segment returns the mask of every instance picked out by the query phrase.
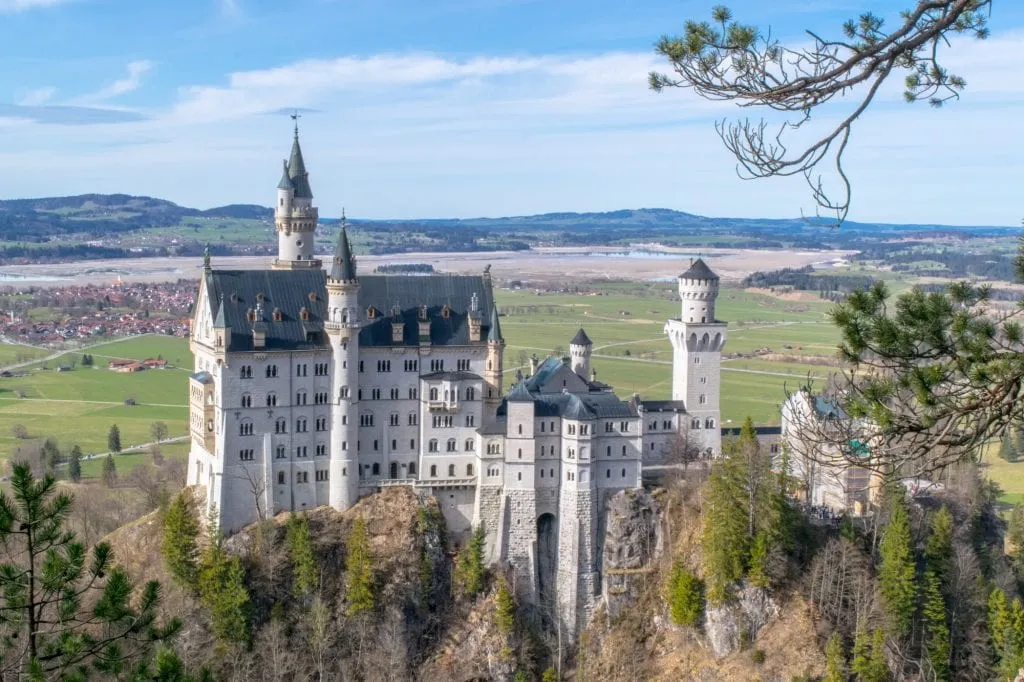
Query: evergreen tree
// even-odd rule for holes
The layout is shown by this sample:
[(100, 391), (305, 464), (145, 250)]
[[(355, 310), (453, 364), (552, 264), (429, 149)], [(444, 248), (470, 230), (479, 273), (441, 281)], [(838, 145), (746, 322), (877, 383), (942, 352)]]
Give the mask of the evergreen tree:
[(870, 673), (870, 664), (869, 660), (870, 648), (868, 632), (862, 628), (858, 628), (855, 635), (850, 671), (856, 678), (860, 682), (864, 682)]
[(515, 602), (503, 579), (499, 585), (496, 597), (496, 623), (500, 632), (506, 636), (510, 635), (514, 629), (515, 607)]
[(828, 641), (826, 647), (826, 672), (822, 682), (845, 682), (847, 678), (844, 648), (843, 647), (842, 638), (838, 632), (833, 632)]
[(108, 451), (115, 453), (120, 453), (122, 449), (121, 438), (119, 427), (115, 424), (112, 424), (108, 432)]
[(70, 454), (68, 467), (70, 480), (76, 483), (80, 482), (82, 475), (81, 468), (82, 450), (76, 443), (73, 447)]
[(695, 627), (700, 623), (705, 608), (704, 589), (702, 582), (678, 560), (673, 566), (669, 587), (669, 599), (670, 617), (674, 624)]
[(558, 675), (556, 669), (553, 667), (548, 667), (543, 673), (541, 680), (541, 682), (558, 682)]
[(293, 594), (298, 597), (307, 596), (315, 592), (319, 584), (319, 571), (313, 549), (308, 520), (305, 514), (297, 514), (292, 512), (288, 521), (286, 540), (293, 573)]
[(44, 442), (42, 450), (44, 464), (47, 470), (55, 473), (62, 457), (56, 440), (52, 438), (47, 438)]
[(725, 445), (722, 459), (712, 463), (710, 476), (706, 485), (704, 501), (703, 549), (704, 575), (708, 578), (707, 591), (708, 602), (717, 607), (728, 599), (731, 586), (743, 577), (749, 552), (748, 518), (740, 458), (737, 454), (738, 444), (734, 442)]
[(868, 661), (867, 671), (867, 675), (863, 678), (863, 682), (887, 682), (889, 679), (889, 670), (886, 657), (886, 642), (884, 630), (876, 629), (873, 634), (870, 657)]
[(748, 579), (751, 585), (758, 587), (767, 587), (769, 583), (767, 572), (767, 567), (769, 547), (769, 533), (766, 531), (761, 531), (755, 537), (751, 548), (750, 559), (750, 567), (748, 573)]
[(1006, 429), (1003, 435), (998, 452), (999, 457), (1009, 462), (1016, 462), (1019, 458), (1021, 453), (1017, 448), (1017, 440), (1011, 432), (1011, 429)]
[(1007, 536), (1010, 545), (1009, 552), (1009, 557), (1012, 565), (1019, 575), (1024, 575), (1024, 504), (1019, 503), (1014, 506), (1011, 514), (1007, 532)]
[(924, 643), (924, 655), (930, 666), (936, 682), (946, 682), (952, 679), (950, 665), (951, 644), (946, 605), (942, 594), (940, 578), (933, 572), (929, 570), (926, 575), (924, 585), (922, 613), (925, 628)]
[(884, 531), (880, 546), (881, 563), (878, 575), (878, 581), (884, 609), (888, 618), (891, 635), (898, 639), (909, 634), (915, 608), (916, 597), (915, 566), (911, 540), (909, 518), (905, 500), (901, 494), (892, 497), (890, 519)]
[(161, 551), (169, 573), (182, 586), (194, 590), (197, 586), (198, 560), (199, 552), (197, 543), (200, 527), (194, 498), (191, 492), (187, 489), (178, 494), (170, 506), (164, 520), (163, 534)]
[(1020, 668), (1024, 667), (1024, 610), (1019, 599), (1015, 598), (1012, 603), (1008, 603), (1006, 595), (1001, 589), (995, 588), (990, 595), (988, 605), (988, 628), (995, 653), (999, 660), (998, 668), (1004, 679), (1013, 679)]
[(248, 642), (249, 632), (248, 614), (250, 598), (244, 582), (244, 570), (238, 557), (229, 556), (223, 544), (223, 537), (217, 528), (210, 525), (210, 543), (201, 555), (197, 573), (198, 590), (201, 603), (209, 610), (213, 634), (221, 645), (240, 644)]
[(360, 518), (355, 521), (348, 537), (345, 575), (347, 590), (346, 598), (348, 603), (347, 612), (349, 616), (354, 616), (371, 611), (374, 607), (373, 576), (372, 557), (370, 553), (365, 521)]
[(926, 542), (924, 552), (927, 569), (934, 573), (943, 586), (951, 579), (953, 548), (953, 519), (947, 507), (943, 505), (931, 518), (931, 532)]
[(116, 464), (114, 460), (113, 455), (108, 453), (104, 461), (102, 474), (104, 483), (107, 487), (113, 487), (117, 481), (117, 473)]
[(481, 524), (475, 528), (470, 539), (459, 556), (456, 568), (456, 580), (465, 595), (471, 598), (478, 594), (483, 587), (483, 582), (485, 570), (484, 564), (485, 534), (484, 528)]
[(4, 596), (0, 617), (0, 657), (18, 679), (84, 679), (90, 669), (115, 677), (132, 661), (144, 657), (155, 643), (171, 638), (181, 626), (176, 620), (164, 625), (156, 622), (161, 590), (157, 581), (147, 582), (137, 599), (132, 599), (133, 586), (125, 570), (115, 566), (110, 545), (101, 542), (93, 548), (91, 559), (82, 543), (65, 526), (73, 504), (72, 496), (60, 492), (52, 475), (36, 479), (27, 463), (14, 463), (9, 492), (0, 490), (0, 541), (4, 546), (20, 548), (0, 565), (0, 591)]

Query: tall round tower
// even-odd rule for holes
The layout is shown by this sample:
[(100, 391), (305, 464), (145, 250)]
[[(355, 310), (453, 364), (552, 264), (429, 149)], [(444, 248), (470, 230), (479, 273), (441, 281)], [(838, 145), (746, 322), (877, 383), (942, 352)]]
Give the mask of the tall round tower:
[(314, 257), (314, 238), (318, 220), (318, 209), (312, 205), (313, 197), (299, 142), (298, 129), (296, 124), (290, 158), (284, 164), (284, 172), (278, 186), (275, 222), (279, 243), (279, 254), (273, 265), (274, 269), (320, 268), (323, 264)]
[(333, 354), (332, 392), (331, 447), (329, 470), (329, 503), (336, 510), (346, 510), (358, 500), (359, 466), (357, 447), (359, 419), (358, 382), (359, 330), (359, 286), (354, 259), (347, 233), (344, 215), (337, 247), (327, 279), (328, 305), (328, 321), (326, 326)]
[(590, 362), (592, 351), (592, 342), (587, 335), (583, 328), (580, 328), (576, 335), (571, 341), (569, 346), (571, 361), (571, 369), (579, 376), (586, 380), (590, 377)]
[(682, 304), (682, 322), (687, 323), (712, 323), (716, 321), (715, 314), (715, 304), (719, 290), (719, 277), (701, 259), (697, 259), (686, 272), (679, 276), (678, 283), (678, 289)]

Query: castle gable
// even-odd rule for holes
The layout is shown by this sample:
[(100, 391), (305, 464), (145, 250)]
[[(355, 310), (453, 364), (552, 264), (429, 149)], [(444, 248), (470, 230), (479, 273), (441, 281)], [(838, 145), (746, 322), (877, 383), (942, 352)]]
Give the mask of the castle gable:
[(539, 366), (533, 376), (526, 380), (526, 387), (532, 393), (560, 393), (564, 391), (571, 393), (581, 393), (590, 391), (590, 384), (578, 375), (560, 359), (555, 357), (549, 357)]
[(321, 348), (327, 345), (323, 329), (326, 312), (326, 275), (321, 269), (303, 270), (213, 270), (208, 277), (207, 300), (211, 306), (222, 300), (224, 323), (231, 329), (230, 351), (253, 351), (253, 325), (262, 324), (265, 329), (264, 349), (268, 351)]
[[(420, 345), (419, 324), (424, 308), (429, 325), (429, 341), (431, 345), (446, 346), (471, 345), (470, 322), (471, 316), (476, 315), (482, 320), (482, 338), (486, 338), (488, 327), (483, 312), (491, 310), (493, 303), (491, 284), (482, 276), (467, 276), (438, 274), (425, 276), (404, 276), (372, 275), (359, 277), (359, 298), (363, 314), (359, 340), (360, 346)], [(393, 324), (397, 321), (403, 324), (401, 344), (394, 343)], [(399, 312), (397, 319), (392, 313), (396, 308)], [(475, 296), (477, 310), (473, 311)]]

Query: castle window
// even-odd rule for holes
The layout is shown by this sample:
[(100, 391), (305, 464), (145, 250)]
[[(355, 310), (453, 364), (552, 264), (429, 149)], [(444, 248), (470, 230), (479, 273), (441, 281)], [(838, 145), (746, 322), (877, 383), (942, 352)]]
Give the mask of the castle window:
[(381, 388), (373, 388), (371, 391), (371, 400), (381, 400)]
[(307, 309), (303, 306), (300, 310), (299, 314), (300, 320), (307, 321), (309, 320), (309, 313)]
[(286, 448), (282, 445), (277, 446), (275, 455), (277, 459), (286, 459)]
[(371, 413), (360, 414), (360, 426), (366, 427), (370, 427), (374, 426), (374, 415)]
[(240, 435), (245, 436), (252, 435), (254, 431), (254, 426), (252, 421), (248, 420), (243, 420), (240, 424)]
[(261, 292), (262, 293), (257, 293), (256, 298), (257, 301), (262, 302), (266, 299), (263, 293)]
[(624, 421), (620, 423), (620, 428), (621, 432), (625, 433), (629, 431), (629, 422), (625, 421)]
[(705, 404), (707, 403), (707, 399), (705, 394), (700, 394), (699, 397), (699, 401), (698, 399), (699, 404)]
[(519, 448), (518, 451), (518, 459), (522, 459), (522, 448)]
[(696, 418), (691, 420), (691, 429), (700, 429), (700, 418)]
[(372, 466), (372, 475), (375, 476), (379, 476), (380, 472), (380, 468), (379, 463), (373, 463)]
[(305, 391), (299, 391), (296, 395), (296, 405), (305, 405), (307, 402), (307, 395)]
[(244, 449), (240, 451), (240, 459), (243, 461), (252, 461), (254, 458), (254, 449)]
[(709, 418), (705, 420), (705, 428), (707, 429), (711, 429), (715, 428), (715, 420), (711, 418)]
[(418, 426), (418, 413), (414, 412), (410, 412), (408, 415), (408, 426)]
[(296, 420), (296, 432), (303, 433), (307, 431), (307, 418), (300, 418)]
[(277, 365), (268, 365), (265, 370), (266, 378), (274, 378), (278, 376)]
[(623, 445), (621, 450), (621, 454), (622, 456), (626, 456), (627, 452), (627, 449), (625, 445)]
[(466, 389), (465, 398), (467, 401), (471, 401), (475, 400), (475, 389), (471, 387)]
[(391, 360), (377, 360), (377, 372), (391, 372)]
[(448, 452), (455, 452), (457, 448), (457, 443), (455, 439), (448, 439), (446, 446)]
[(410, 439), (409, 443), (409, 448), (410, 450), (415, 451), (416, 447), (416, 443), (415, 439)]
[(391, 450), (396, 452), (397, 448), (397, 439), (392, 439), (391, 444)]
[(363, 389), (359, 388), (357, 392), (357, 399), (361, 401), (363, 398)]
[(391, 413), (389, 416), (389, 426), (399, 426), (400, 422), (400, 417), (398, 413)]
[(469, 371), (471, 363), (469, 359), (458, 359), (457, 362), (457, 369), (460, 371)]
[(279, 472), (278, 475), (278, 484), (281, 485), (285, 484), (285, 473), (283, 472)]
[(701, 377), (700, 379), (700, 383), (702, 384), (706, 384), (707, 382), (707, 377)]
[(541, 467), (540, 472), (540, 477), (543, 478), (544, 478), (545, 474), (544, 475), (544, 471)]
[(549, 470), (549, 477), (554, 478), (554, 470), (555, 469), (551, 468)]
[(273, 311), (272, 316), (274, 321), (282, 321), (283, 316), (281, 310), (277, 308), (276, 307)]
[(523, 432), (523, 429), (522, 424), (519, 424), (518, 427), (518, 433), (520, 436)]
[(545, 424), (542, 420), (540, 423), (540, 432), (543, 433), (545, 432)]
[(408, 388), (408, 399), (413, 400), (418, 400), (418, 389), (414, 388)]
[(465, 451), (473, 451), (474, 449), (474, 441), (471, 437), (465, 441)]
[(254, 309), (251, 308), (247, 310), (247, 320), (250, 322), (255, 322), (256, 320), (256, 313)]
[(326, 444), (320, 444), (316, 445), (316, 456), (326, 456), (327, 452), (327, 448)]
[(287, 432), (286, 423), (286, 419), (281, 418), (275, 421), (275, 433), (279, 434), (283, 434)]
[(410, 462), (408, 466), (408, 471), (409, 475), (416, 475), (417, 471), (416, 464), (415, 462)]
[(252, 405), (252, 400), (250, 394), (243, 394), (241, 397), (241, 407), (246, 408), (250, 408)]
[(240, 369), (240, 378), (245, 379), (252, 378), (252, 367), (249, 365), (243, 365)]
[(396, 388), (391, 388), (390, 391), (390, 398), (393, 400), (398, 400), (399, 398), (399, 390), (396, 386)]
[(474, 468), (472, 463), (470, 463), (466, 465), (466, 477), (470, 477), (474, 476)]
[(605, 471), (606, 473), (606, 478), (610, 478), (610, 469), (606, 469)]
[(375, 319), (376, 315), (376, 311), (374, 307), (370, 306), (367, 310), (367, 315), (368, 319), (372, 320)]
[(475, 415), (470, 414), (466, 416), (466, 418), (465, 423), (467, 427), (474, 427), (475, 425)]
[(439, 390), (435, 387), (431, 387), (429, 394), (429, 399), (432, 401), (437, 401), (439, 398)]
[(436, 477), (437, 475), (437, 466), (435, 465), (431, 465), (430, 468), (430, 476), (432, 477)]
[(431, 439), (428, 444), (428, 452), (438, 452), (438, 439)]
[(625, 478), (626, 474), (626, 470), (624, 467), (621, 471), (621, 477), (624, 478)]
[(522, 473), (520, 472), (518, 473), (517, 474), (517, 480), (520, 481), (522, 480)]
[(442, 309), (441, 313), (443, 318), (447, 320), (450, 316), (450, 310), (448, 305), (445, 305)]
[(448, 469), (448, 476), (450, 477), (454, 477), (455, 475), (455, 465), (453, 464), (449, 464)]
[(379, 441), (375, 439), (373, 442), (373, 451), (379, 451)]

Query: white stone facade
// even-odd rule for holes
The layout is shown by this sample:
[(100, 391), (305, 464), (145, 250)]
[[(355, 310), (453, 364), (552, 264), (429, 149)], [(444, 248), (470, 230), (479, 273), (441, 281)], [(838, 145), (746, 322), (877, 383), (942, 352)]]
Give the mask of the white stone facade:
[(326, 273), (311, 251), (317, 216), (297, 138), (278, 189), (277, 221), (281, 249), (272, 271), (221, 271), (206, 261), (193, 321), (195, 372), (190, 381), (191, 442), (187, 481), (203, 492), (222, 529), (230, 534), (261, 517), (328, 504), (342, 511), (383, 486), (408, 485), (437, 498), (453, 538), (464, 538), (473, 526), (484, 525), (489, 562), (511, 566), (519, 594), (571, 637), (585, 625), (600, 595), (604, 500), (619, 490), (641, 487), (643, 462), (658, 460), (671, 440), (698, 419), (709, 448), (719, 448), (719, 357), (726, 326), (713, 318), (717, 281), (680, 279), (684, 316), (667, 324), (675, 355), (672, 401), (621, 400), (591, 373), (592, 344), (582, 329), (570, 344), (571, 360), (549, 357), (505, 393), (502, 337), (489, 272), (478, 277), (358, 275), (345, 227)]

